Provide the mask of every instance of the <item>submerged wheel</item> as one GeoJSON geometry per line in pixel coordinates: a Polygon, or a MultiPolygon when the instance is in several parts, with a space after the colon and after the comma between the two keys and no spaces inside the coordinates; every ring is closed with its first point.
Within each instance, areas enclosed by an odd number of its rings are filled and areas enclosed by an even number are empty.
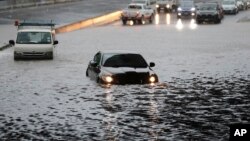
{"type": "Polygon", "coordinates": [[[51,60],[53,60],[53,52],[51,52],[48,56],[47,58],[51,60]]]}
{"type": "Polygon", "coordinates": [[[21,58],[16,55],[14,55],[14,60],[16,61],[20,59],[21,58]]]}
{"type": "Polygon", "coordinates": [[[139,21],[138,19],[139,23],[139,24],[143,24],[144,18],[144,17],[143,15],[139,21]]]}
{"type": "Polygon", "coordinates": [[[128,20],[122,20],[123,25],[126,25],[127,21],[128,20]]]}

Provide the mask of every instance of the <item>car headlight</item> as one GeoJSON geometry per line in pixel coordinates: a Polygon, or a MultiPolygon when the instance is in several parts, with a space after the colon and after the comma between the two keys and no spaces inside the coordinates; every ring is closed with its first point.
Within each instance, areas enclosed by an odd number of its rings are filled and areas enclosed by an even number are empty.
{"type": "Polygon", "coordinates": [[[102,80],[107,83],[111,83],[113,80],[112,76],[102,76],[102,80]]]}
{"type": "Polygon", "coordinates": [[[156,5],[156,8],[160,7],[158,6],[160,5],[156,5]]]}
{"type": "Polygon", "coordinates": [[[154,83],[156,81],[156,77],[154,76],[150,76],[149,78],[149,82],[152,83],[154,83]]]}
{"type": "Polygon", "coordinates": [[[168,8],[170,8],[170,5],[168,4],[165,6],[168,8]]]}
{"type": "Polygon", "coordinates": [[[182,7],[181,9],[180,7],[176,10],[181,11],[182,11],[182,7]]]}
{"type": "Polygon", "coordinates": [[[194,6],[192,9],[191,7],[191,11],[195,11],[195,10],[194,6]]]}

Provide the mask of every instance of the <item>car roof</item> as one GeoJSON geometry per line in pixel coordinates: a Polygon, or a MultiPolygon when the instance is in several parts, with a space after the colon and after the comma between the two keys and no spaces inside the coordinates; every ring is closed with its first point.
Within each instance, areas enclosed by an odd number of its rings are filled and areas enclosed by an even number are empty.
{"type": "Polygon", "coordinates": [[[107,50],[103,51],[100,51],[100,53],[105,54],[113,53],[116,54],[141,54],[139,53],[134,51],[122,50],[107,50]]]}
{"type": "Polygon", "coordinates": [[[23,29],[18,30],[18,32],[51,32],[51,30],[49,29],[35,29],[31,28],[33,29],[27,28],[23,29]]]}

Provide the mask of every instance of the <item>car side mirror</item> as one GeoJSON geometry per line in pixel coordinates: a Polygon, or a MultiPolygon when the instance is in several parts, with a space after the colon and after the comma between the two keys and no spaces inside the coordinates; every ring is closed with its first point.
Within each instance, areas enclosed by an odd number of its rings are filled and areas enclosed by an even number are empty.
{"type": "Polygon", "coordinates": [[[90,63],[91,68],[92,67],[97,67],[98,64],[96,63],[98,62],[92,61],[90,63]]]}
{"type": "Polygon", "coordinates": [[[59,43],[56,39],[53,43],[55,45],[57,45],[59,43]]]}
{"type": "Polygon", "coordinates": [[[149,66],[152,67],[156,66],[155,65],[155,63],[151,62],[150,62],[149,66]]]}
{"type": "Polygon", "coordinates": [[[14,46],[15,44],[14,40],[9,40],[9,44],[14,46]]]}

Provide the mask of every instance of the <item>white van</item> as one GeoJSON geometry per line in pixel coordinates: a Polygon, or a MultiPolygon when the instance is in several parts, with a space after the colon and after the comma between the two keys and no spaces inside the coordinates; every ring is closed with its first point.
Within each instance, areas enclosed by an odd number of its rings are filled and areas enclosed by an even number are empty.
{"type": "Polygon", "coordinates": [[[59,43],[58,42],[55,38],[55,33],[54,28],[55,24],[51,23],[32,23],[25,22],[21,23],[17,23],[18,30],[17,33],[16,41],[12,40],[9,41],[9,44],[14,46],[14,60],[22,59],[27,58],[40,58],[53,59],[54,49],[55,45],[59,43]]]}

